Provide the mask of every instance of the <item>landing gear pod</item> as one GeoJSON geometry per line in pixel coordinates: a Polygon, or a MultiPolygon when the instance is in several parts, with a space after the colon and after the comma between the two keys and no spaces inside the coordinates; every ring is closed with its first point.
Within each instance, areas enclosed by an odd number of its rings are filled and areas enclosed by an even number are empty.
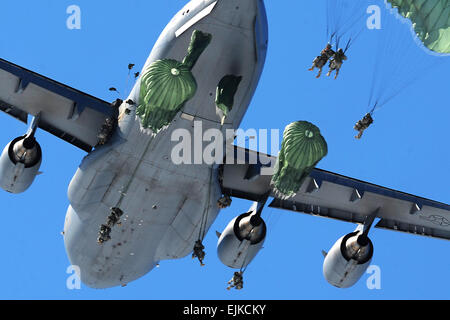
{"type": "Polygon", "coordinates": [[[265,239],[267,230],[264,220],[258,215],[255,215],[252,210],[251,212],[240,215],[231,221],[220,236],[217,248],[218,256],[222,263],[231,268],[238,269],[245,268],[254,258],[262,247],[265,239]]]}
{"type": "Polygon", "coordinates": [[[41,164],[42,158],[42,153],[40,145],[33,136],[25,136],[19,137],[10,142],[4,149],[0,157],[0,187],[6,191],[11,193],[18,194],[23,192],[28,189],[33,182],[37,174],[41,164]]]}
{"type": "Polygon", "coordinates": [[[356,231],[343,237],[337,241],[326,256],[323,265],[323,273],[325,278],[330,284],[339,288],[348,288],[354,285],[361,277],[365,272],[369,266],[373,256],[373,245],[370,239],[359,231],[356,231]]]}

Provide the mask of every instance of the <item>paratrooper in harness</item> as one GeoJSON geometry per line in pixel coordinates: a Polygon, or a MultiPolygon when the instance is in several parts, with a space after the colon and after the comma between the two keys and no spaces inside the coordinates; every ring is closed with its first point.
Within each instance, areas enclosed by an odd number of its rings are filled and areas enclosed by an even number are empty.
{"type": "Polygon", "coordinates": [[[364,117],[355,124],[354,129],[360,132],[359,133],[357,136],[355,136],[356,139],[360,139],[362,136],[365,130],[369,128],[369,126],[373,123],[373,119],[370,113],[367,113],[364,117]]]}
{"type": "Polygon", "coordinates": [[[204,259],[206,254],[204,250],[205,248],[201,240],[197,240],[194,246],[192,255],[192,259],[198,258],[199,261],[201,266],[204,266],[205,264],[203,262],[204,259]]]}
{"type": "Polygon", "coordinates": [[[319,72],[316,78],[318,78],[321,76],[322,70],[325,65],[328,61],[329,59],[335,55],[335,53],[332,49],[332,45],[331,44],[327,44],[327,45],[321,52],[321,54],[314,59],[312,67],[307,70],[312,71],[316,68],[318,68],[319,72]]]}

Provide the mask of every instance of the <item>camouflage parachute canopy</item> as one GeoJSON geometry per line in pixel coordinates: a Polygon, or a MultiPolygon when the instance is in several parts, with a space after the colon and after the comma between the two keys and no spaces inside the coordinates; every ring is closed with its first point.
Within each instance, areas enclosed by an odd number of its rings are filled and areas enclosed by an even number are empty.
{"type": "Polygon", "coordinates": [[[165,59],[156,61],[149,65],[144,72],[141,78],[139,104],[136,110],[136,115],[140,117],[142,129],[151,129],[153,133],[157,133],[165,126],[169,125],[172,120],[187,101],[191,99],[195,94],[197,89],[197,83],[191,71],[200,56],[209,44],[213,36],[209,34],[196,30],[192,34],[186,57],[181,62],[171,59],[165,59]]]}
{"type": "Polygon", "coordinates": [[[411,21],[418,37],[428,49],[438,53],[450,54],[450,0],[387,0],[387,2],[391,4],[393,8],[398,8],[400,14],[411,21]]]}
{"type": "Polygon", "coordinates": [[[141,82],[140,103],[135,113],[141,118],[141,124],[143,128],[150,129],[156,134],[162,128],[170,123],[177,113],[184,102],[192,98],[196,92],[197,86],[196,82],[189,68],[185,65],[175,60],[167,59],[163,60],[159,60],[151,64],[142,77],[141,82]]]}
{"type": "Polygon", "coordinates": [[[328,151],[326,142],[320,133],[320,130],[314,125],[305,121],[297,121],[287,126],[284,131],[281,151],[279,153],[271,183],[271,187],[278,197],[285,199],[295,196],[302,184],[304,180],[321,159],[326,156],[328,151]]]}

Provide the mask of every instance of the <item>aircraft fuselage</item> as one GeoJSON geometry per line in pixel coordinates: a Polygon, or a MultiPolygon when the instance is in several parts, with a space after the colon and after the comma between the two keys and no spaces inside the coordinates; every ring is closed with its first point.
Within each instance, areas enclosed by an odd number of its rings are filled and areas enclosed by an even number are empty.
{"type": "MultiPolygon", "coordinates": [[[[182,258],[191,253],[195,242],[199,236],[202,218],[206,212],[206,231],[212,225],[219,211],[216,203],[221,195],[216,168],[207,164],[174,164],[171,160],[172,149],[176,142],[171,141],[172,132],[179,129],[187,129],[194,137],[194,121],[201,124],[203,131],[214,128],[221,130],[238,128],[254,94],[264,65],[267,47],[267,20],[263,0],[194,0],[187,4],[171,21],[161,34],[144,66],[143,73],[151,63],[161,59],[172,59],[181,61],[185,55],[193,31],[198,30],[212,35],[212,40],[191,71],[198,85],[196,94],[188,101],[168,126],[156,134],[149,134],[149,130],[142,130],[140,119],[136,115],[136,106],[123,103],[119,110],[118,129],[110,143],[95,150],[84,158],[69,187],[68,196],[71,204],[67,212],[64,230],[64,238],[67,253],[72,264],[80,268],[82,282],[91,287],[104,288],[126,284],[145,275],[161,260],[182,258]],[[215,105],[216,86],[225,75],[243,76],[235,96],[233,108],[222,127],[220,115],[215,105]],[[124,212],[120,225],[113,226],[110,240],[102,244],[97,243],[100,226],[106,222],[112,207],[118,207],[124,212]]],[[[139,103],[140,78],[127,98],[139,103]]]]}

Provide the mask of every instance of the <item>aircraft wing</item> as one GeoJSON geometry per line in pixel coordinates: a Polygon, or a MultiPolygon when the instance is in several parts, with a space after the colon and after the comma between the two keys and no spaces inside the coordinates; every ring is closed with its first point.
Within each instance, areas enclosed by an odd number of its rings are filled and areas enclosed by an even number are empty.
{"type": "Polygon", "coordinates": [[[257,201],[269,192],[273,199],[269,205],[269,207],[282,209],[355,223],[363,223],[367,217],[379,209],[377,216],[380,220],[374,227],[450,240],[450,205],[427,199],[387,188],[319,169],[314,169],[304,182],[296,196],[287,200],[278,199],[270,188],[271,175],[277,158],[270,156],[233,146],[227,148],[227,163],[222,166],[222,172],[221,187],[224,194],[234,197],[257,201]]]}
{"type": "Polygon", "coordinates": [[[114,116],[117,112],[109,103],[91,96],[21,67],[0,58],[0,110],[26,123],[28,114],[35,116],[40,113],[39,127],[44,130],[88,152],[96,145],[98,140],[97,135],[102,125],[107,117],[114,116]]]}

